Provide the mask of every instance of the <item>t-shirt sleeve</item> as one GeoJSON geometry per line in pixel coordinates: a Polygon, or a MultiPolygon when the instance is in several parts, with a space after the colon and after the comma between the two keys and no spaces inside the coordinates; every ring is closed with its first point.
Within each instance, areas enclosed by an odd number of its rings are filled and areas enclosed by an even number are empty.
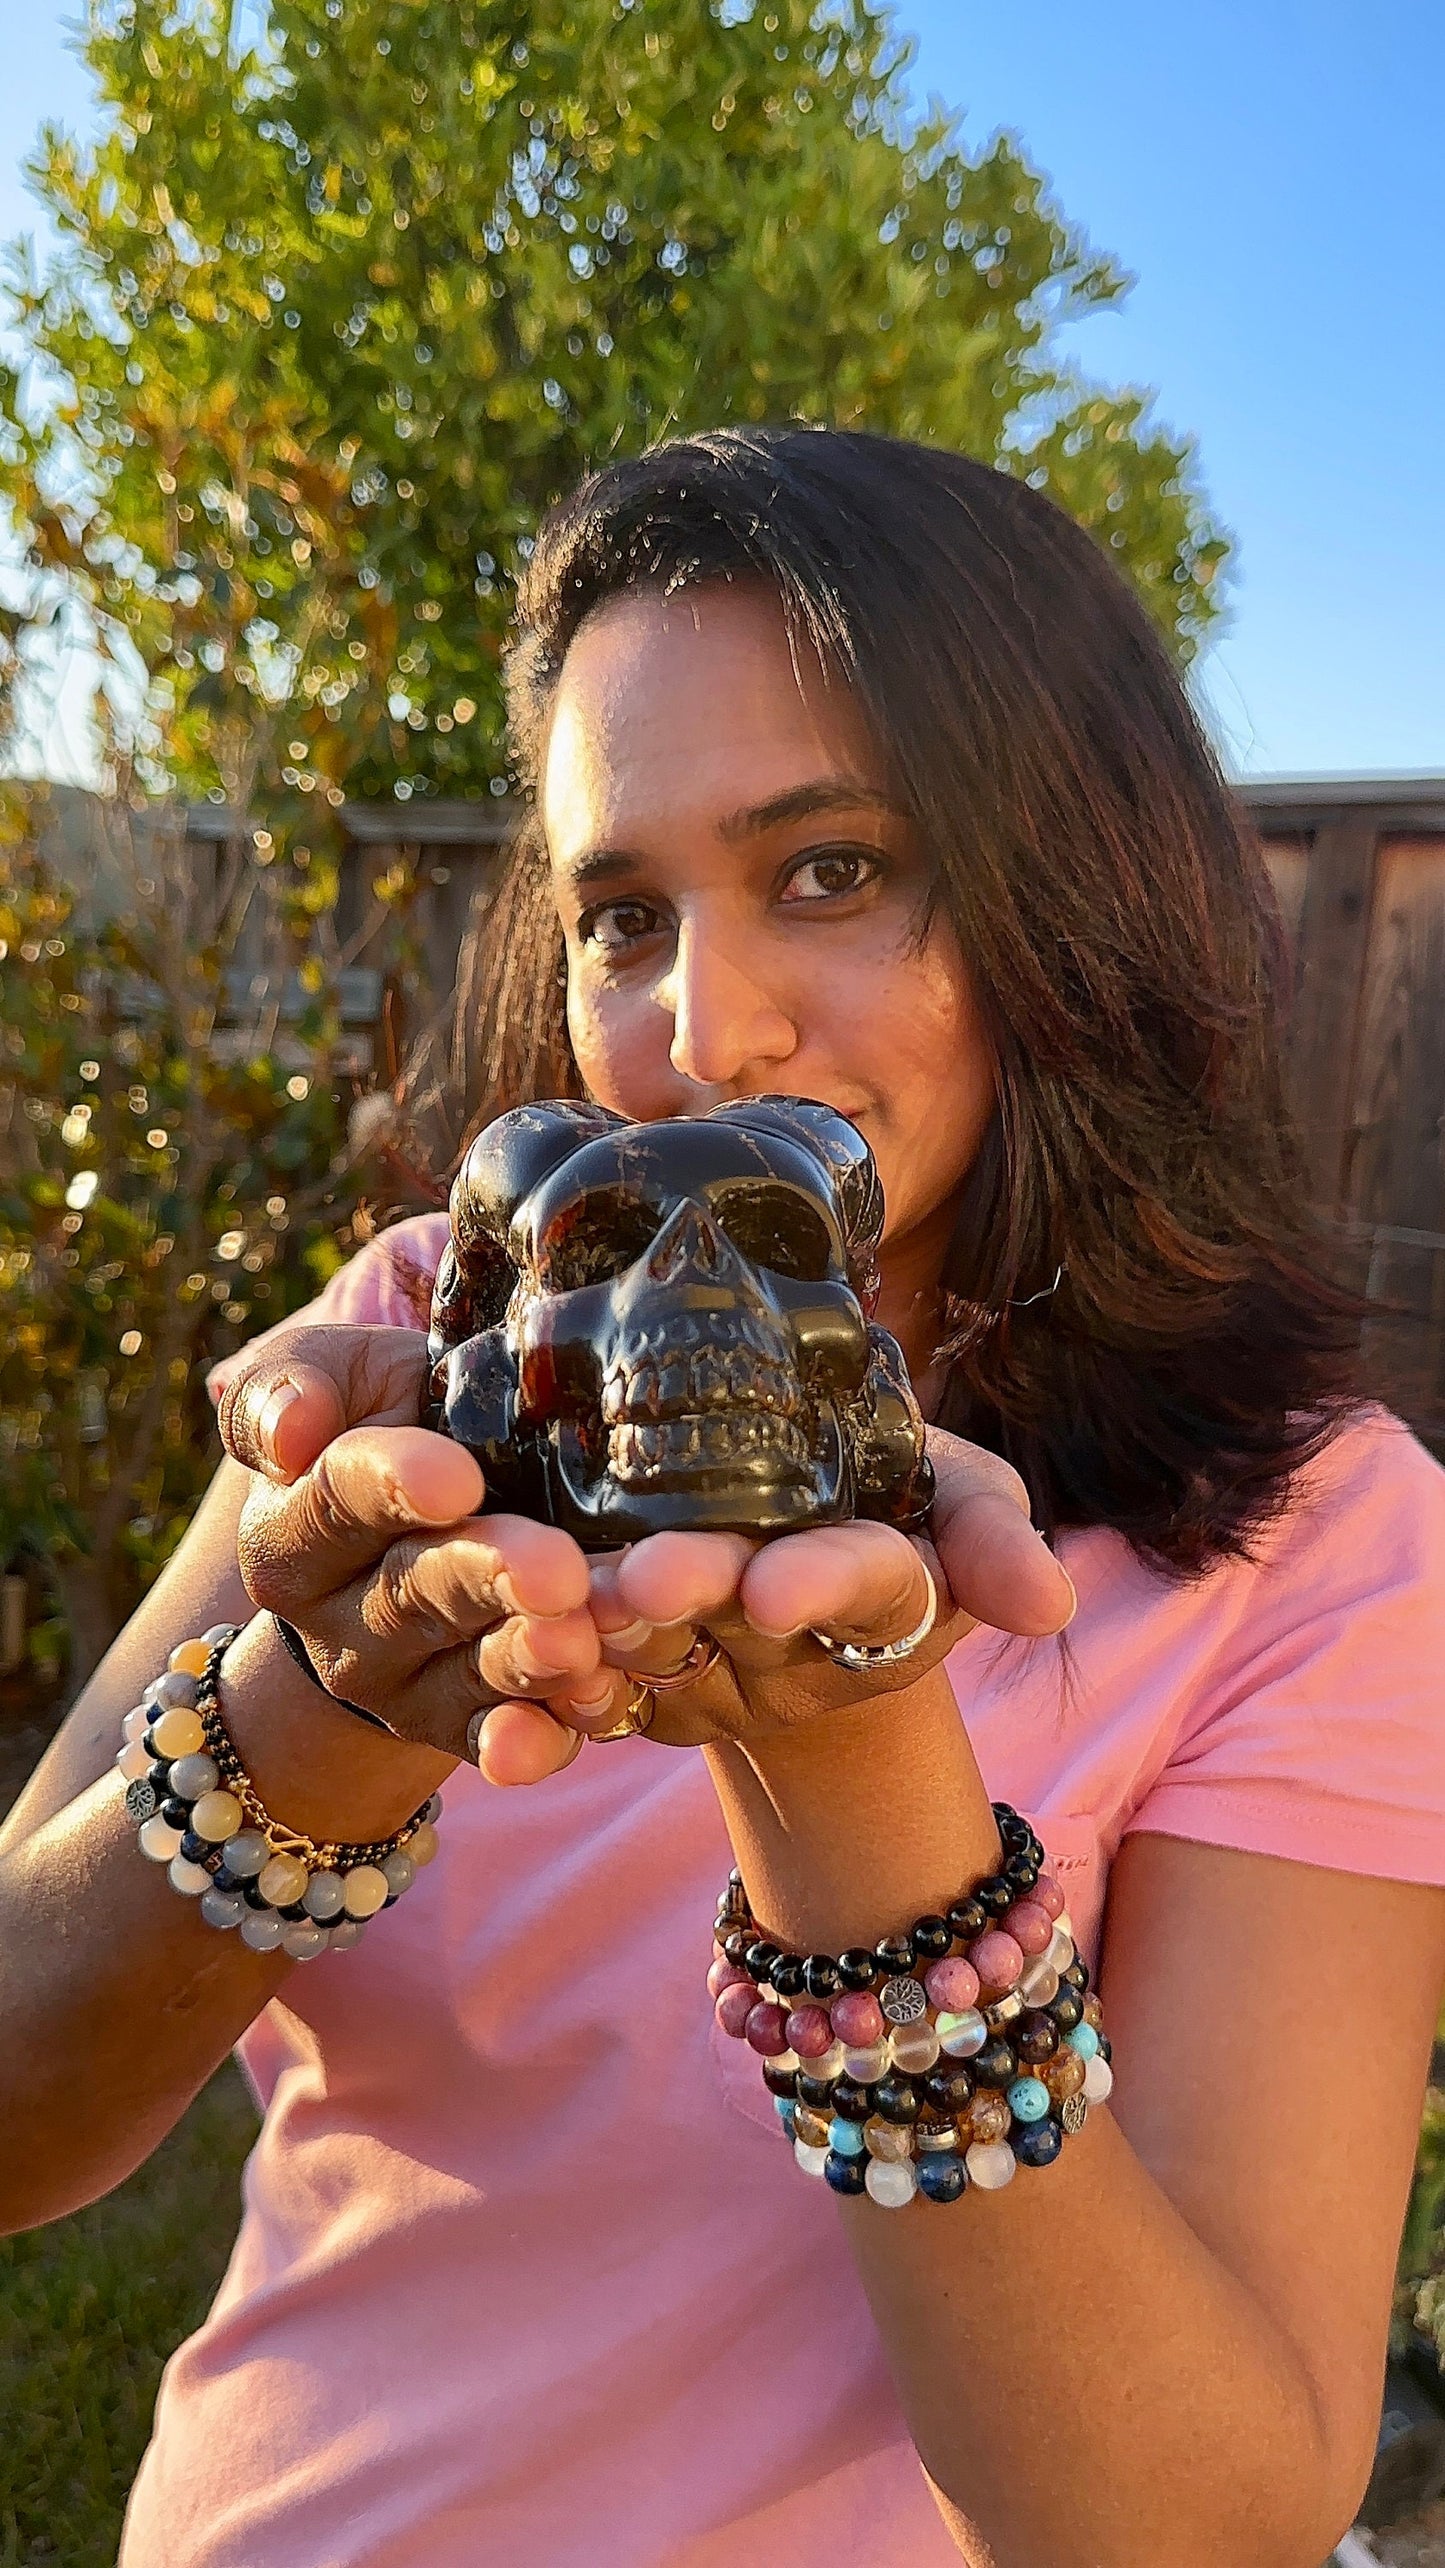
{"type": "Polygon", "coordinates": [[[380,1234],[337,1271],[312,1302],[254,1338],[212,1368],[206,1379],[210,1398],[216,1403],[228,1382],[274,1340],[298,1328],[318,1325],[383,1326],[426,1329],[432,1282],[449,1231],[446,1214],[416,1217],[380,1234]]]}
{"type": "Polygon", "coordinates": [[[1128,1830],[1171,1834],[1383,1878],[1445,1884],[1445,1473],[1396,1418],[1374,1411],[1341,1433],[1306,1477],[1288,1515],[1273,1529],[1247,1582],[1240,1611],[1163,1769],[1128,1822],[1128,1830]]]}

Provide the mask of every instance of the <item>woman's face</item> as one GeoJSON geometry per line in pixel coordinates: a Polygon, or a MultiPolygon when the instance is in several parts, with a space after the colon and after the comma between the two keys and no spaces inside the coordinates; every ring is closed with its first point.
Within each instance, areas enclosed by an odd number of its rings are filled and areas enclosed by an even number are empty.
{"type": "Polygon", "coordinates": [[[884,1182],[891,1245],[926,1233],[942,1255],[957,1194],[993,1109],[993,1066],[960,952],[946,920],[918,936],[929,880],[915,828],[890,799],[881,758],[845,688],[827,685],[816,658],[795,671],[780,608],[767,586],[710,584],[668,599],[645,589],[611,602],[584,623],[565,658],[545,744],[540,801],[567,948],[569,1028],[578,1066],[592,1097],[635,1121],[700,1113],[721,1102],[766,1092],[798,1094],[837,1107],[865,1132],[884,1182]]]}

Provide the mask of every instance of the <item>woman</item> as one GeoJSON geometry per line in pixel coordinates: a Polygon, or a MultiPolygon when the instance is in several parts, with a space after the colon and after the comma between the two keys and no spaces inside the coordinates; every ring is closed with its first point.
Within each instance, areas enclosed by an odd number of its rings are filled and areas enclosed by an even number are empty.
{"type": "Polygon", "coordinates": [[[940,1483],[929,1543],[865,1523],[773,1542],[669,1535],[592,1565],[557,1529],[485,1515],[476,1463],[417,1426],[440,1216],[385,1233],[320,1297],[313,1332],[254,1347],[223,1388],[226,1461],[186,1543],[87,1689],[9,1824],[4,1857],[7,2224],[53,2218],[134,2169],[236,2041],[266,2109],[235,2256],[209,2321],[171,2363],[127,2526],[125,2568],[478,2567],[770,2568],[830,2549],[867,2568],[993,2557],[1001,2568],[1316,2568],[1351,2515],[1372,2453],[1391,2276],[1445,1946],[1445,1752],[1434,1687],[1445,1635],[1442,1475],[1397,1422],[1353,1400],[1350,1308],[1317,1274],[1280,1103],[1271,1021],[1272,913],[1260,868],[1150,627],[1093,544],[1017,481],[918,447],[794,429],[719,432],[607,471],[553,515],[528,566],[510,686],[519,771],[536,804],[459,1019],[472,1123],[523,1097],[581,1093],[639,1120],[780,1092],[840,1108],[872,1144],[888,1198],[879,1311],[913,1368],[940,1483]],[[752,2049],[713,2022],[707,1901],[734,1861],[764,1937],[799,1956],[873,1945],[995,1874],[994,1794],[1035,1822],[1103,1992],[1118,2088],[1047,2168],[893,2211],[799,2172],[752,2049]],[[387,1839],[445,1782],[439,1858],[358,1948],[309,1967],[208,1928],[138,1851],[113,1761],[119,1723],[178,1643],[237,1623],[220,1675],[223,1718],[267,1809],[318,1838],[387,1839]]]}

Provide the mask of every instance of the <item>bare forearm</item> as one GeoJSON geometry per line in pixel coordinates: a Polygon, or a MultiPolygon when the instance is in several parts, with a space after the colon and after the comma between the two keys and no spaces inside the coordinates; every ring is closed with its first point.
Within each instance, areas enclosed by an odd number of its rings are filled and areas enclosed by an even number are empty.
{"type": "MultiPolygon", "coordinates": [[[[0,2231],[36,2226],[110,2189],[145,2159],[295,1965],[249,1949],[236,1934],[214,1933],[141,1852],[123,1806],[123,1781],[110,1762],[94,1782],[26,1828],[9,1831],[0,1865],[0,2039],[7,2141],[0,2159],[0,2231]]],[[[227,1719],[267,1803],[288,1825],[357,1841],[396,1827],[448,1770],[448,1761],[368,1731],[343,1712],[332,1712],[259,1625],[249,1632],[227,1666],[227,1719]]],[[[131,1696],[108,1704],[103,1674],[81,1713],[115,1742],[131,1696]]]]}
{"type": "MultiPolygon", "coordinates": [[[[1141,2568],[1167,2558],[1171,2568],[1316,2568],[1341,2527],[1341,2453],[1327,2451],[1312,2383],[1298,2353],[1243,2284],[1207,2250],[1136,2155],[1111,2111],[1097,2114],[1049,2170],[950,2208],[916,2201],[899,2213],[847,2198],[838,2204],[917,2448],[965,2549],[967,2525],[984,2534],[1002,2568],[1141,2568]]],[[[755,1914],[774,1938],[804,1952],[869,1941],[949,1902],[998,1857],[991,1809],[946,1679],[940,1673],[907,1694],[743,1751],[730,1745],[706,1751],[755,1914]]],[[[1127,2120],[1128,2060],[1119,2062],[1127,2120]]]]}

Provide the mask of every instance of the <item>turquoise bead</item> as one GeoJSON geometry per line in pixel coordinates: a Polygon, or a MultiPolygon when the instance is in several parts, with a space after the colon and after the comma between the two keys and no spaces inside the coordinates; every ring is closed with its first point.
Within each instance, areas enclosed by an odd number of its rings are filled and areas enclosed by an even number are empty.
{"type": "Polygon", "coordinates": [[[866,2145],[863,2129],[859,2124],[836,2117],[831,2124],[829,2134],[829,2148],[838,2155],[857,2156],[865,2153],[866,2145]]]}
{"type": "Polygon", "coordinates": [[[1006,2091],[1006,2101],[1016,2121],[1025,2124],[1036,2123],[1046,2118],[1050,2110],[1050,2097],[1047,2089],[1041,2081],[1032,2077],[1021,2077],[1013,2082],[1006,2091]]]}
{"type": "Polygon", "coordinates": [[[1099,2049],[1099,2037],[1095,2028],[1086,2023],[1080,2023],[1067,2034],[1065,2038],[1078,2054],[1087,2061],[1095,2056],[1099,2049]]]}
{"type": "Polygon", "coordinates": [[[791,2140],[794,2136],[794,2121],[796,2110],[795,2102],[791,2099],[775,2097],[774,2102],[775,2111],[787,2137],[791,2140]]]}

